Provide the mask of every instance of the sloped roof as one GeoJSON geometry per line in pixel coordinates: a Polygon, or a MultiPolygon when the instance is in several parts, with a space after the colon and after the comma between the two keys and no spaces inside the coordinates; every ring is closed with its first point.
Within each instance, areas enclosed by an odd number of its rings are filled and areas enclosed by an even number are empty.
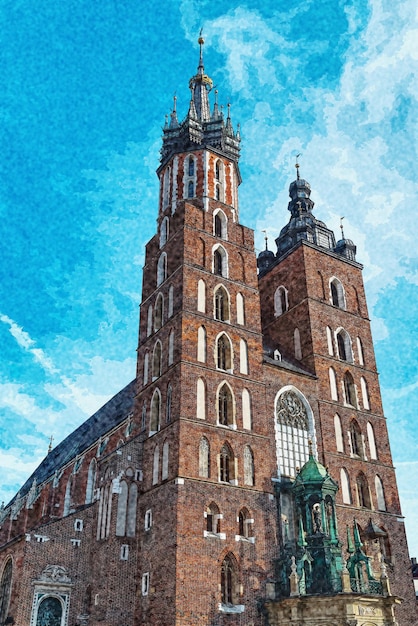
{"type": "MultiPolygon", "coordinates": [[[[44,482],[74,458],[86,450],[96,441],[123,421],[133,409],[133,405],[135,390],[135,379],[114,396],[96,412],[54,448],[48,454],[18,492],[20,497],[24,496],[30,489],[35,478],[38,485],[44,482]]],[[[9,504],[13,502],[17,496],[15,496],[9,504]]]]}

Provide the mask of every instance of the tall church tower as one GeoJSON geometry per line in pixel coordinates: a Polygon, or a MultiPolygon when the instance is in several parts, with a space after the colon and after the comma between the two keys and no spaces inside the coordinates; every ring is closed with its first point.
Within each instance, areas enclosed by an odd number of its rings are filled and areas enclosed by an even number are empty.
{"type": "Polygon", "coordinates": [[[213,86],[203,67],[203,39],[199,39],[200,56],[197,74],[190,79],[191,100],[186,118],[179,124],[175,105],[164,131],[159,175],[160,189],[157,233],[147,245],[143,280],[138,357],[138,386],[137,409],[143,430],[143,489],[141,511],[147,530],[142,539],[142,599],[138,624],[206,624],[222,615],[239,616],[245,611],[245,624],[259,619],[255,602],[272,571],[271,555],[276,544],[275,505],[270,478],[275,471],[271,455],[270,429],[264,409],[264,386],[262,382],[262,343],[256,263],[252,231],[239,223],[238,190],[240,179],[238,164],[240,139],[231,122],[229,107],[226,120],[216,100],[211,110],[208,96],[213,86]]]}

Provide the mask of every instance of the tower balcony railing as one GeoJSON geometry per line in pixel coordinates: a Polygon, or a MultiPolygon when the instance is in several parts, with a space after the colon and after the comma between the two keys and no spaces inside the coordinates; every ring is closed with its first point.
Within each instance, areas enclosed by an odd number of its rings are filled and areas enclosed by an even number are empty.
{"type": "Polygon", "coordinates": [[[350,583],[352,592],[357,593],[373,595],[383,595],[383,588],[381,582],[374,580],[360,580],[356,578],[350,578],[350,583]]]}

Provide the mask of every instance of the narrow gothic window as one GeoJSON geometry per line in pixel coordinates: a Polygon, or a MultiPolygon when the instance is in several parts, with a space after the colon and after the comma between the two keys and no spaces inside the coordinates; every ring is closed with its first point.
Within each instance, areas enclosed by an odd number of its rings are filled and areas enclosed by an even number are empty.
{"type": "Polygon", "coordinates": [[[219,160],[216,161],[215,170],[215,177],[218,182],[220,179],[220,164],[219,160]]]}
{"type": "Polygon", "coordinates": [[[167,257],[164,251],[159,258],[158,260],[157,267],[157,286],[161,285],[166,279],[167,275],[167,257]]]}
{"type": "Polygon", "coordinates": [[[216,289],[215,294],[215,319],[222,321],[229,321],[230,317],[229,294],[223,286],[221,286],[216,289]]]}
{"type": "Polygon", "coordinates": [[[67,482],[64,500],[63,515],[63,516],[67,516],[70,512],[71,507],[72,489],[72,477],[71,474],[67,482]]]}
{"type": "MultiPolygon", "coordinates": [[[[95,487],[97,470],[97,464],[95,459],[93,458],[89,465],[87,481],[85,500],[86,505],[93,502],[94,491],[95,487]]],[[[1,620],[0,623],[1,625],[1,620]]]]}
{"type": "Polygon", "coordinates": [[[330,370],[329,371],[330,387],[331,399],[335,401],[338,401],[338,397],[336,379],[335,371],[332,367],[328,369],[330,370]]]}
{"type": "Polygon", "coordinates": [[[369,421],[367,424],[367,433],[368,441],[369,445],[370,457],[373,460],[377,460],[377,452],[375,440],[374,431],[372,424],[369,421]]]}
{"type": "Polygon", "coordinates": [[[152,484],[154,485],[158,483],[159,477],[159,448],[158,444],[157,444],[154,450],[153,461],[153,477],[152,484]]]}
{"type": "Polygon", "coordinates": [[[231,473],[233,460],[232,453],[228,445],[225,443],[221,450],[220,455],[220,467],[219,465],[220,472],[220,476],[219,478],[220,482],[230,482],[231,478],[231,473]]]}
{"type": "Polygon", "coordinates": [[[360,472],[357,477],[356,483],[357,485],[358,497],[359,503],[359,507],[364,508],[371,509],[371,502],[369,488],[368,483],[366,477],[363,472],[360,472]]]}
{"type": "Polygon", "coordinates": [[[188,186],[188,198],[193,198],[194,196],[194,183],[193,181],[189,181],[188,186]]]}
{"type": "Polygon", "coordinates": [[[199,378],[197,381],[196,407],[196,417],[199,419],[206,419],[206,391],[205,384],[203,379],[199,378]]]}
{"type": "Polygon", "coordinates": [[[360,338],[358,336],[357,338],[357,344],[358,360],[360,365],[363,366],[364,366],[364,359],[362,342],[360,338]]]}
{"type": "Polygon", "coordinates": [[[199,476],[205,478],[210,478],[210,448],[209,443],[206,437],[202,437],[200,441],[199,448],[199,476]]]}
{"type": "Polygon", "coordinates": [[[356,420],[352,420],[350,427],[350,434],[352,450],[352,454],[361,458],[364,458],[364,452],[362,432],[358,423],[356,420]]]}
{"type": "Polygon", "coordinates": [[[331,301],[334,306],[344,309],[346,308],[344,289],[342,283],[338,279],[334,277],[330,282],[331,301]]]}
{"type": "Polygon", "coordinates": [[[167,391],[166,404],[166,422],[170,424],[172,417],[172,389],[171,385],[168,385],[167,391]]]}
{"type": "Polygon", "coordinates": [[[197,306],[197,311],[205,313],[206,309],[206,285],[205,283],[201,278],[198,282],[197,306]]]}
{"type": "Polygon", "coordinates": [[[293,390],[286,390],[278,398],[276,409],[276,428],[279,464],[281,474],[285,476],[296,476],[296,468],[301,468],[309,457],[309,421],[306,407],[298,395],[293,390]]]}
{"type": "Polygon", "coordinates": [[[161,342],[157,341],[154,347],[152,367],[152,376],[153,380],[154,380],[161,376],[162,354],[162,349],[161,342]]]}
{"type": "Polygon", "coordinates": [[[276,289],[274,296],[274,313],[276,317],[281,315],[288,310],[288,294],[286,289],[282,285],[276,289]]]}
{"type": "MultiPolygon", "coordinates": [[[[221,210],[217,210],[214,215],[213,222],[213,231],[215,236],[223,239],[227,239],[227,219],[225,213],[221,210]]],[[[217,185],[216,189],[219,194],[216,199],[222,200],[221,193],[221,189],[219,185],[217,185]]]]}
{"type": "Polygon", "coordinates": [[[160,428],[161,403],[161,398],[159,390],[155,390],[151,402],[150,428],[150,434],[157,432],[160,428]]]}
{"type": "Polygon", "coordinates": [[[135,537],[136,521],[137,501],[138,493],[138,489],[136,483],[132,483],[129,488],[129,492],[127,512],[126,529],[126,536],[131,537],[135,537]]]}
{"type": "Polygon", "coordinates": [[[236,307],[237,323],[241,325],[245,325],[245,309],[244,298],[242,294],[238,293],[236,297],[236,307]]]}
{"type": "Polygon", "coordinates": [[[345,504],[350,504],[352,503],[350,483],[349,480],[349,476],[346,469],[342,468],[340,472],[340,476],[342,496],[343,502],[345,504]]]}
{"type": "Polygon", "coordinates": [[[381,480],[377,474],[375,477],[375,489],[376,493],[377,505],[378,510],[382,511],[386,511],[386,506],[382,480],[381,480]]]}
{"type": "Polygon", "coordinates": [[[209,533],[214,533],[218,534],[221,532],[220,521],[221,517],[218,506],[212,502],[207,509],[205,514],[206,520],[206,531],[209,533]]]}
{"type": "Polygon", "coordinates": [[[345,398],[346,404],[350,405],[357,408],[356,395],[354,380],[352,376],[349,372],[346,372],[343,379],[345,398]]]}
{"type": "Polygon", "coordinates": [[[168,478],[168,474],[169,452],[169,442],[166,440],[163,445],[162,458],[162,480],[166,480],[168,478]]]}
{"type": "Polygon", "coordinates": [[[231,390],[229,386],[225,382],[220,389],[218,395],[218,423],[225,426],[229,426],[233,425],[234,421],[233,416],[233,398],[231,390]]]}
{"type": "Polygon", "coordinates": [[[197,360],[200,362],[206,362],[206,331],[205,327],[201,326],[198,330],[198,335],[197,356],[197,360]]]}
{"type": "Polygon", "coordinates": [[[244,339],[240,339],[240,373],[248,375],[248,348],[247,343],[244,339]]]}
{"type": "Polygon", "coordinates": [[[250,446],[246,445],[244,449],[244,485],[254,486],[255,483],[254,478],[255,478],[254,473],[254,460],[253,453],[250,446]]]}
{"type": "Polygon", "coordinates": [[[243,428],[247,430],[252,430],[252,422],[251,401],[251,397],[249,392],[245,387],[242,392],[242,416],[243,428]]]}
{"type": "Polygon", "coordinates": [[[360,381],[361,387],[363,406],[364,410],[370,410],[370,404],[369,399],[368,388],[367,383],[364,377],[361,377],[360,381]]]}
{"type": "Polygon", "coordinates": [[[224,560],[221,567],[221,600],[223,605],[231,605],[236,604],[236,594],[237,576],[235,560],[231,555],[227,555],[224,560]]]}
{"type": "Polygon", "coordinates": [[[294,333],[294,343],[295,357],[297,360],[301,360],[302,358],[301,341],[300,336],[300,332],[298,328],[295,328],[294,333]]]}
{"type": "Polygon", "coordinates": [[[189,157],[188,166],[188,175],[190,176],[194,176],[195,170],[195,165],[194,160],[192,156],[189,157]]]}
{"type": "Polygon", "coordinates": [[[160,248],[164,246],[166,243],[168,238],[169,226],[169,222],[168,217],[164,217],[164,218],[161,223],[160,232],[160,248]]]}
{"type": "Polygon", "coordinates": [[[232,370],[232,350],[230,340],[224,333],[218,337],[216,349],[217,367],[218,369],[226,371],[228,370],[232,370]]]}
{"type": "Polygon", "coordinates": [[[174,332],[175,331],[171,330],[169,335],[169,339],[168,344],[169,344],[168,355],[168,364],[169,366],[173,364],[174,356],[174,332]]]}
{"type": "Polygon", "coordinates": [[[351,343],[351,339],[348,333],[344,329],[340,329],[337,334],[337,338],[338,354],[340,359],[349,362],[353,362],[353,359],[351,343]]]}
{"type": "Polygon", "coordinates": [[[154,318],[154,330],[157,331],[162,327],[163,323],[163,315],[164,303],[162,294],[158,294],[155,305],[154,318]]]}
{"type": "Polygon", "coordinates": [[[145,430],[146,426],[146,411],[147,413],[146,407],[146,403],[145,401],[142,408],[141,421],[141,430],[145,430]]]}
{"type": "Polygon", "coordinates": [[[147,326],[147,336],[150,336],[152,332],[153,312],[153,308],[151,304],[148,309],[147,326]]]}
{"type": "Polygon", "coordinates": [[[217,201],[221,201],[221,189],[219,184],[216,184],[215,193],[215,197],[217,201]]]}
{"type": "Polygon", "coordinates": [[[217,250],[214,253],[214,273],[217,275],[222,276],[222,272],[223,266],[221,253],[217,250]]]}
{"type": "Polygon", "coordinates": [[[10,600],[11,592],[12,570],[12,560],[10,557],[3,570],[0,586],[0,624],[5,624],[10,600]]]}
{"type": "Polygon", "coordinates": [[[174,289],[173,285],[170,285],[169,289],[168,298],[168,318],[170,318],[173,314],[173,301],[174,289]]]}
{"type": "Polygon", "coordinates": [[[116,536],[125,536],[126,530],[126,523],[128,500],[128,486],[125,481],[121,481],[119,487],[120,491],[118,497],[118,501],[116,521],[116,536]]]}
{"type": "Polygon", "coordinates": [[[344,443],[343,439],[341,422],[340,418],[338,414],[335,414],[334,419],[335,436],[336,440],[336,447],[338,452],[344,452],[344,443]]]}
{"type": "Polygon", "coordinates": [[[252,528],[251,528],[253,520],[250,517],[249,511],[245,508],[239,512],[238,521],[238,533],[240,536],[249,539],[252,535],[252,528]]]}

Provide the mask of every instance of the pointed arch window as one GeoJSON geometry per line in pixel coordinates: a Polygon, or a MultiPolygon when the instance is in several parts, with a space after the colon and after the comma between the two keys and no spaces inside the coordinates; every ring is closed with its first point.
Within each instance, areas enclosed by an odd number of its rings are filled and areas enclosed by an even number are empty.
{"type": "Polygon", "coordinates": [[[158,483],[159,479],[159,445],[157,444],[154,450],[153,459],[153,473],[152,484],[154,485],[158,483]]]}
{"type": "Polygon", "coordinates": [[[199,378],[197,381],[196,407],[196,417],[199,419],[206,419],[206,390],[205,383],[203,379],[199,378]]]}
{"type": "Polygon", "coordinates": [[[197,304],[197,310],[200,312],[205,313],[206,309],[206,285],[204,280],[203,279],[199,279],[198,283],[197,304]]]}
{"type": "Polygon", "coordinates": [[[309,417],[307,407],[298,393],[294,389],[285,388],[278,396],[276,402],[276,434],[277,452],[280,474],[286,476],[295,476],[297,468],[301,468],[309,457],[310,418],[312,420],[312,413],[309,407],[311,417],[309,417]]]}
{"type": "Polygon", "coordinates": [[[251,396],[248,390],[245,387],[242,392],[242,416],[243,428],[247,430],[252,430],[252,419],[251,400],[251,396]]]}
{"type": "Polygon", "coordinates": [[[166,243],[168,238],[169,230],[169,219],[166,215],[162,221],[161,223],[160,230],[160,240],[159,244],[161,249],[166,243]]]}
{"type": "Polygon", "coordinates": [[[331,303],[335,306],[342,309],[346,310],[346,305],[345,294],[343,286],[341,282],[338,278],[334,277],[330,281],[330,295],[331,303]]]}
{"type": "Polygon", "coordinates": [[[227,278],[228,276],[228,270],[227,255],[226,251],[224,247],[219,244],[213,251],[213,273],[219,276],[227,278]]]}
{"type": "Polygon", "coordinates": [[[237,592],[237,567],[236,562],[232,554],[227,554],[223,561],[221,568],[221,601],[223,605],[234,605],[238,603],[237,592]]]}
{"type": "Polygon", "coordinates": [[[350,335],[343,329],[339,329],[336,334],[338,350],[338,354],[340,359],[351,363],[353,362],[353,357],[351,341],[350,335]]]}
{"type": "Polygon", "coordinates": [[[190,176],[194,176],[195,172],[195,162],[193,157],[191,156],[189,156],[188,161],[188,175],[190,176]]]}
{"type": "Polygon", "coordinates": [[[345,468],[341,468],[340,475],[342,498],[344,504],[352,504],[351,491],[349,477],[347,470],[345,468]]]}
{"type": "Polygon", "coordinates": [[[216,364],[218,369],[231,372],[232,370],[232,347],[231,342],[228,336],[224,333],[217,338],[216,347],[216,364]]]}
{"type": "Polygon", "coordinates": [[[240,339],[240,373],[247,375],[248,375],[248,347],[247,343],[244,339],[240,339]]]}
{"type": "Polygon", "coordinates": [[[160,256],[158,260],[157,267],[157,286],[159,286],[166,280],[167,276],[167,256],[165,252],[163,252],[160,256]]]}
{"type": "Polygon", "coordinates": [[[233,396],[232,391],[228,384],[224,383],[218,390],[218,424],[231,427],[235,425],[234,416],[234,400],[233,396]]]}
{"type": "Polygon", "coordinates": [[[358,360],[360,365],[363,366],[364,366],[364,358],[362,342],[360,338],[358,336],[357,338],[357,346],[358,360]]]}
{"type": "Polygon", "coordinates": [[[237,323],[241,325],[245,325],[245,305],[244,296],[239,292],[236,297],[236,307],[237,323]]]}
{"type": "Polygon", "coordinates": [[[70,475],[67,482],[64,500],[63,515],[64,517],[68,515],[69,514],[71,509],[72,491],[72,485],[73,479],[72,475],[70,475]]]}
{"type": "Polygon", "coordinates": [[[146,426],[146,416],[147,412],[146,403],[145,401],[142,408],[141,419],[141,430],[145,430],[146,426]]]}
{"type": "Polygon", "coordinates": [[[188,196],[187,196],[189,199],[194,197],[194,183],[193,181],[189,181],[188,184],[188,196]]]}
{"type": "Polygon", "coordinates": [[[155,389],[151,402],[150,421],[150,435],[154,434],[155,432],[159,431],[160,427],[161,411],[161,397],[159,389],[155,389]]]}
{"type": "Polygon", "coordinates": [[[252,538],[252,526],[254,521],[251,517],[248,509],[244,507],[244,508],[240,510],[238,517],[238,531],[239,537],[243,538],[248,539],[252,538]]]}
{"type": "Polygon", "coordinates": [[[338,401],[337,385],[336,380],[336,376],[335,371],[332,367],[328,369],[330,370],[329,371],[330,389],[331,399],[335,401],[338,401]]]}
{"type": "Polygon", "coordinates": [[[154,331],[158,331],[162,326],[163,324],[164,302],[163,296],[160,292],[157,297],[155,304],[154,319],[154,331]]]}
{"type": "Polygon", "coordinates": [[[89,466],[87,480],[85,500],[85,504],[89,504],[93,502],[95,485],[96,481],[97,471],[97,464],[95,459],[93,458],[90,463],[89,466]]]}
{"type": "Polygon", "coordinates": [[[222,284],[215,289],[214,298],[214,316],[216,320],[223,321],[230,321],[230,301],[229,294],[225,288],[222,284]]]}
{"type": "Polygon", "coordinates": [[[363,437],[362,432],[358,423],[357,420],[353,419],[350,425],[350,437],[352,453],[353,456],[357,456],[363,459],[364,457],[364,448],[363,437]]]}
{"type": "Polygon", "coordinates": [[[169,335],[168,346],[168,364],[169,366],[173,364],[174,358],[174,332],[175,331],[171,330],[169,335]]]}
{"type": "Polygon", "coordinates": [[[374,430],[372,425],[369,421],[367,424],[367,435],[371,460],[377,460],[378,456],[377,455],[377,450],[375,441],[374,430]]]}
{"type": "Polygon", "coordinates": [[[208,439],[206,437],[202,437],[199,444],[199,476],[205,478],[210,478],[210,447],[208,439]]]}
{"type": "Polygon", "coordinates": [[[335,414],[334,419],[335,436],[336,440],[336,447],[338,452],[344,452],[344,444],[342,431],[341,420],[338,414],[335,414]]]}
{"type": "Polygon", "coordinates": [[[369,399],[368,386],[366,381],[364,377],[360,377],[360,381],[362,396],[363,408],[366,410],[370,410],[370,404],[369,399]]]}
{"type": "Polygon", "coordinates": [[[254,456],[251,447],[247,444],[244,449],[244,485],[254,486],[255,482],[254,461],[254,456]]]}
{"type": "Polygon", "coordinates": [[[162,480],[166,480],[168,478],[169,460],[169,442],[166,440],[163,445],[162,456],[162,480]]]}
{"type": "Polygon", "coordinates": [[[327,326],[326,329],[327,344],[328,350],[328,354],[333,357],[334,353],[333,343],[331,327],[327,326]]]}
{"type": "Polygon", "coordinates": [[[365,508],[370,509],[372,508],[371,503],[370,493],[367,478],[363,472],[359,472],[356,481],[358,496],[359,508],[365,508]]]}
{"type": "Polygon", "coordinates": [[[170,167],[167,167],[164,174],[163,183],[163,208],[167,207],[169,203],[170,180],[170,167]]]}
{"type": "Polygon", "coordinates": [[[377,504],[377,507],[379,511],[386,511],[386,505],[384,492],[383,485],[381,478],[377,475],[375,477],[375,488],[377,504]]]}
{"type": "Polygon", "coordinates": [[[119,485],[118,504],[117,508],[116,523],[116,536],[125,536],[126,528],[126,524],[128,501],[128,486],[126,481],[121,481],[119,485]]]}
{"type": "Polygon", "coordinates": [[[11,594],[12,570],[12,560],[10,557],[6,562],[2,573],[0,585],[0,624],[5,624],[8,612],[11,594]]]}
{"type": "Polygon", "coordinates": [[[231,482],[234,478],[234,459],[232,451],[229,445],[226,442],[222,447],[220,452],[219,465],[219,482],[231,482]]]}
{"type": "Polygon", "coordinates": [[[205,536],[208,536],[208,534],[215,534],[219,535],[221,532],[221,522],[222,516],[220,512],[219,508],[213,501],[207,508],[205,512],[206,523],[206,527],[205,536]]]}
{"type": "Polygon", "coordinates": [[[356,391],[353,377],[350,372],[346,372],[343,379],[343,384],[345,399],[346,404],[357,408],[356,391]]]}
{"type": "Polygon", "coordinates": [[[173,285],[170,285],[168,295],[168,318],[170,318],[173,314],[173,303],[174,289],[173,285]]]}
{"type": "Polygon", "coordinates": [[[197,354],[197,360],[200,362],[206,362],[206,330],[204,326],[200,326],[198,330],[197,354]]]}
{"type": "Polygon", "coordinates": [[[152,368],[152,379],[155,380],[161,376],[162,360],[162,349],[161,342],[157,341],[154,347],[153,355],[152,368]]]}
{"type": "MultiPolygon", "coordinates": [[[[220,208],[214,212],[213,223],[213,234],[217,237],[223,239],[227,239],[227,218],[224,212],[220,208]]],[[[220,188],[218,185],[216,189],[219,189],[219,195],[220,193],[220,188]]],[[[216,200],[222,200],[221,194],[220,197],[216,200]]]]}
{"type": "Polygon", "coordinates": [[[151,304],[148,308],[147,323],[147,337],[151,335],[152,334],[153,320],[153,308],[151,304]]]}
{"type": "Polygon", "coordinates": [[[287,289],[283,286],[279,286],[276,290],[274,296],[274,313],[276,317],[281,315],[288,310],[288,293],[287,289]]]}
{"type": "Polygon", "coordinates": [[[166,405],[166,423],[170,423],[172,419],[172,387],[170,383],[167,388],[166,405]]]}
{"type": "Polygon", "coordinates": [[[301,340],[300,336],[300,332],[298,328],[295,328],[294,333],[294,343],[295,357],[297,360],[301,360],[302,358],[301,340]]]}

